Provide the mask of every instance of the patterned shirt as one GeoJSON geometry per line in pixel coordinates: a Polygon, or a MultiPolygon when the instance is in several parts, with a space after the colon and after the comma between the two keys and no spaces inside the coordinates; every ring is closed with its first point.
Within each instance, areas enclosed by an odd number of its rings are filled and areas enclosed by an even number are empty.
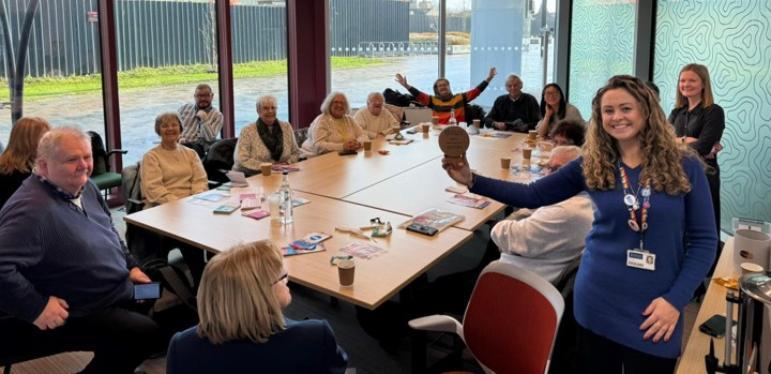
{"type": "Polygon", "coordinates": [[[178,109],[179,114],[183,129],[179,142],[182,143],[194,143],[200,140],[209,144],[213,143],[217,138],[223,126],[223,115],[216,108],[212,107],[205,111],[206,115],[199,119],[196,115],[199,110],[195,104],[185,104],[178,109]]]}

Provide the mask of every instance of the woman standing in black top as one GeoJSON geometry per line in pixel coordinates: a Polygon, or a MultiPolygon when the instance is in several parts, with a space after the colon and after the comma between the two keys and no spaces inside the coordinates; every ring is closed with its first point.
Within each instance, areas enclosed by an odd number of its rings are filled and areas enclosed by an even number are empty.
{"type": "MultiPolygon", "coordinates": [[[[725,125],[725,118],[723,109],[714,102],[709,72],[706,66],[699,64],[687,64],[680,71],[675,107],[669,115],[669,120],[674,126],[678,141],[691,146],[714,171],[707,170],[707,174],[713,205],[718,235],[720,232],[720,179],[717,153],[720,148],[720,142],[725,125]]],[[[720,255],[719,248],[716,260],[720,255]]]]}
{"type": "Polygon", "coordinates": [[[50,130],[50,126],[45,119],[37,117],[23,117],[14,125],[10,135],[8,146],[0,156],[0,209],[27,177],[31,174],[35,161],[38,143],[42,136],[50,130]]]}

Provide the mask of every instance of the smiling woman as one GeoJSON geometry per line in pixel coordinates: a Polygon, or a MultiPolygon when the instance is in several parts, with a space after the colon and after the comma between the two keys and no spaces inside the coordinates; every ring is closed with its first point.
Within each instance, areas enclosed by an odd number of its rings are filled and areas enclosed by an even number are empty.
{"type": "Polygon", "coordinates": [[[512,206],[535,208],[560,202],[583,191],[588,192],[596,211],[592,229],[586,239],[585,250],[575,283],[574,314],[579,327],[579,358],[583,372],[672,372],[679,354],[683,328],[681,313],[712,264],[717,240],[709,197],[709,191],[703,169],[693,152],[678,144],[653,92],[640,79],[629,76],[614,76],[598,91],[592,102],[592,119],[583,150],[583,160],[569,163],[552,174],[528,185],[490,179],[472,173],[467,161],[443,160],[443,166],[454,180],[468,186],[471,192],[487,196],[512,206]]]}

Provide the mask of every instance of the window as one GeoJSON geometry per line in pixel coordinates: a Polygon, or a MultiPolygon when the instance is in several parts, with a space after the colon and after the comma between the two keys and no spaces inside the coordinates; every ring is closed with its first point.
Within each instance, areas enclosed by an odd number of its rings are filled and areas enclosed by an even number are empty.
{"type": "Polygon", "coordinates": [[[437,77],[438,65],[438,6],[430,1],[354,0],[330,0],[330,26],[331,86],[333,90],[345,92],[353,109],[366,106],[366,98],[369,93],[375,91],[381,92],[386,88],[398,89],[404,94],[405,90],[393,80],[396,73],[401,73],[407,76],[409,84],[428,93],[437,77]]]}
{"type": "Polygon", "coordinates": [[[540,100],[540,92],[545,83],[553,81],[554,42],[554,29],[556,0],[524,1],[498,0],[494,1],[448,1],[447,22],[447,36],[448,54],[446,58],[446,74],[456,92],[465,91],[475,86],[488,76],[490,67],[496,66],[498,75],[474,103],[487,108],[491,107],[496,97],[505,94],[505,77],[509,74],[515,74],[521,77],[523,84],[523,91],[531,94],[540,100]],[[544,41],[548,41],[547,58],[544,59],[544,41]],[[544,65],[546,61],[546,82],[544,82],[544,65]],[[544,32],[545,28],[549,31],[548,35],[544,32]]]}
{"type": "MultiPolygon", "coordinates": [[[[77,1],[52,0],[40,2],[33,19],[27,50],[27,61],[25,66],[23,100],[23,116],[42,116],[54,125],[76,125],[86,131],[95,131],[104,138],[104,115],[102,101],[101,60],[98,19],[98,0],[77,1]]],[[[0,74],[0,139],[6,146],[11,131],[12,113],[7,71],[3,68],[0,74]]],[[[29,1],[6,1],[8,23],[15,57],[19,53],[19,42],[29,1]]],[[[8,57],[3,49],[0,53],[1,65],[7,67],[8,57]]]]}
{"type": "Polygon", "coordinates": [[[157,115],[166,112],[176,112],[183,104],[194,103],[195,87],[201,83],[209,83],[214,93],[213,106],[217,107],[219,102],[216,27],[214,0],[190,2],[138,0],[136,1],[115,1],[115,21],[117,46],[122,148],[129,151],[123,158],[125,165],[141,160],[147,151],[158,144],[160,140],[154,131],[154,121],[157,115]]]}
{"type": "Polygon", "coordinates": [[[634,44],[636,9],[637,0],[575,0],[573,3],[570,50],[569,88],[568,93],[570,103],[577,107],[585,118],[589,119],[591,112],[591,101],[598,88],[602,87],[609,78],[617,74],[634,74],[634,44]]]}
{"type": "Polygon", "coordinates": [[[277,119],[289,122],[288,107],[287,45],[286,6],[285,1],[268,1],[242,0],[238,2],[231,2],[231,26],[234,82],[235,126],[235,134],[239,137],[242,127],[257,120],[256,101],[260,96],[271,95],[277,98],[278,110],[277,119]]]}

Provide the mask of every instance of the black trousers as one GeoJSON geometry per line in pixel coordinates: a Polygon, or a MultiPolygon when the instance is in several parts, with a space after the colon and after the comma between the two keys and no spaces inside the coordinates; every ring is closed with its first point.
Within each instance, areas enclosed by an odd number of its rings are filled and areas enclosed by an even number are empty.
{"type": "Polygon", "coordinates": [[[670,373],[674,371],[677,359],[664,358],[644,353],[621,345],[601,336],[595,334],[577,324],[578,339],[579,367],[579,373],[594,374],[649,374],[653,373],[660,374],[670,373]]]}
{"type": "Polygon", "coordinates": [[[179,248],[184,260],[190,271],[194,282],[194,289],[196,289],[200,281],[205,264],[204,257],[206,251],[191,246],[171,238],[165,237],[133,225],[129,225],[126,232],[127,244],[132,254],[144,269],[147,264],[153,261],[161,261],[166,262],[168,254],[173,248],[179,248]]]}
{"type": "Polygon", "coordinates": [[[82,317],[70,317],[63,326],[50,330],[40,330],[33,324],[14,318],[5,318],[0,321],[0,330],[2,334],[0,341],[0,352],[5,356],[33,358],[71,351],[91,351],[95,355],[82,373],[133,373],[136,367],[152,354],[163,350],[165,344],[154,321],[142,313],[131,309],[131,306],[121,307],[116,306],[82,317]]]}
{"type": "Polygon", "coordinates": [[[707,170],[706,175],[711,194],[718,238],[718,244],[716,252],[716,256],[712,266],[708,274],[709,277],[713,274],[716,264],[721,255],[722,249],[719,243],[720,241],[721,225],[720,180],[720,172],[717,163],[713,162],[707,163],[715,170],[707,170]]]}

